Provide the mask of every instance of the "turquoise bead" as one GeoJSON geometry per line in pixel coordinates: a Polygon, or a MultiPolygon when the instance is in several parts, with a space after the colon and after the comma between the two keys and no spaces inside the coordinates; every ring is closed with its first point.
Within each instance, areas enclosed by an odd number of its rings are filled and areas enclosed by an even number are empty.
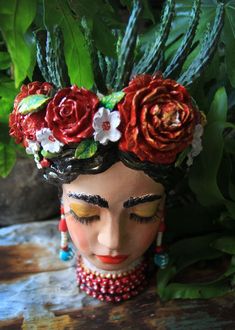
{"type": "Polygon", "coordinates": [[[60,260],[64,261],[68,261],[72,259],[74,255],[74,254],[73,250],[69,247],[67,251],[65,251],[61,249],[59,255],[60,260]]]}
{"type": "Polygon", "coordinates": [[[155,266],[156,265],[161,269],[167,268],[165,267],[167,266],[169,261],[169,257],[167,253],[159,253],[161,254],[155,254],[154,259],[155,266]]]}

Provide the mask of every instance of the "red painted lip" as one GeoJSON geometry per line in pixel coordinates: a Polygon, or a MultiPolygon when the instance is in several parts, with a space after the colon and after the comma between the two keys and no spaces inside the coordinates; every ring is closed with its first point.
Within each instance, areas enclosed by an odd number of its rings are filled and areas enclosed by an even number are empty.
{"type": "Polygon", "coordinates": [[[109,255],[105,256],[101,255],[96,255],[96,256],[101,262],[109,264],[117,264],[121,263],[127,259],[129,257],[126,255],[111,256],[109,255]]]}

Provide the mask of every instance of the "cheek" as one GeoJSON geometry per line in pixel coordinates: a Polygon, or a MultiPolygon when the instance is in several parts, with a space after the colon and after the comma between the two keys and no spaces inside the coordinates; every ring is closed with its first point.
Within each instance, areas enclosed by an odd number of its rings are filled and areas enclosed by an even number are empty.
{"type": "Polygon", "coordinates": [[[66,216],[66,221],[69,233],[72,240],[77,249],[79,249],[80,252],[89,253],[90,248],[91,232],[88,228],[90,226],[87,226],[78,222],[75,222],[72,216],[66,216]]]}
{"type": "Polygon", "coordinates": [[[141,256],[149,247],[156,237],[158,229],[159,224],[140,224],[135,232],[132,237],[133,246],[138,254],[139,255],[141,256]]]}

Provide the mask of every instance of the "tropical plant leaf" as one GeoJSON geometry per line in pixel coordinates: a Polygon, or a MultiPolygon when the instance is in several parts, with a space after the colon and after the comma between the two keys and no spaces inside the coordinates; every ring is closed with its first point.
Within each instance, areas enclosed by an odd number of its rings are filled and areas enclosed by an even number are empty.
{"type": "Polygon", "coordinates": [[[75,158],[80,159],[85,159],[90,158],[96,153],[98,146],[97,142],[91,139],[88,139],[81,142],[76,149],[75,154],[75,158]]]}
{"type": "Polygon", "coordinates": [[[9,68],[11,64],[11,60],[10,56],[8,52],[0,52],[0,70],[3,70],[9,68]]]}
{"type": "Polygon", "coordinates": [[[93,29],[92,31],[93,39],[98,50],[102,52],[104,55],[115,58],[117,57],[115,45],[116,43],[116,39],[114,35],[111,31],[107,24],[106,24],[102,18],[102,15],[98,15],[94,17],[93,24],[93,29]]]}
{"type": "Polygon", "coordinates": [[[38,111],[42,109],[48,102],[51,99],[45,95],[41,94],[36,94],[34,95],[30,95],[22,99],[22,100],[19,104],[18,111],[23,115],[25,115],[29,113],[33,113],[38,111]]]}
{"type": "Polygon", "coordinates": [[[221,296],[234,291],[231,286],[232,277],[228,278],[222,279],[212,283],[184,284],[180,283],[172,283],[165,287],[163,291],[159,292],[161,299],[165,300],[174,299],[208,299],[217,296],[221,296]]]}
{"type": "Polygon", "coordinates": [[[14,66],[15,84],[17,88],[21,82],[28,76],[31,77],[33,69],[34,48],[32,44],[29,40],[26,41],[25,35],[27,30],[30,26],[36,14],[36,0],[14,0],[8,1],[0,0],[0,30],[1,28],[10,55],[14,66]]]}
{"type": "Polygon", "coordinates": [[[106,96],[102,97],[101,102],[101,103],[104,107],[108,109],[113,110],[113,109],[120,100],[124,97],[125,93],[121,91],[120,92],[116,92],[106,96]]]}
{"type": "Polygon", "coordinates": [[[189,174],[189,185],[196,195],[202,205],[210,205],[223,204],[225,200],[218,186],[217,179],[217,175],[223,154],[223,130],[224,130],[227,112],[227,96],[224,88],[220,88],[216,93],[207,118],[209,122],[205,128],[205,132],[203,136],[203,149],[200,155],[195,159],[189,174]]]}
{"type": "Polygon", "coordinates": [[[16,160],[16,153],[14,149],[11,145],[12,144],[4,144],[0,142],[0,176],[4,178],[8,176],[14,165],[16,160]]]}
{"type": "Polygon", "coordinates": [[[212,242],[220,236],[216,232],[211,234],[182,240],[177,242],[171,246],[169,251],[170,257],[170,264],[166,269],[158,271],[157,278],[157,291],[161,298],[165,300],[169,299],[184,298],[205,298],[216,295],[220,295],[220,292],[228,292],[228,287],[221,291],[220,285],[217,287],[222,278],[220,277],[216,282],[194,284],[168,283],[172,282],[176,274],[183,270],[187,267],[201,260],[212,260],[220,257],[224,254],[211,247],[212,242]]]}
{"type": "Polygon", "coordinates": [[[70,9],[65,1],[61,0],[49,1],[51,0],[44,0],[44,20],[46,28],[52,33],[54,26],[58,25],[61,29],[63,33],[64,39],[64,53],[70,79],[71,84],[76,84],[81,87],[91,88],[94,82],[93,78],[93,74],[90,55],[83,35],[79,25],[79,21],[75,20],[71,14],[70,9]]]}
{"type": "Polygon", "coordinates": [[[211,243],[211,247],[212,247],[226,253],[231,254],[235,254],[235,235],[233,236],[224,236],[220,238],[217,239],[211,243]]]}
{"type": "Polygon", "coordinates": [[[224,29],[223,38],[225,45],[225,60],[227,68],[227,73],[230,80],[232,86],[235,87],[235,55],[234,57],[235,51],[235,19],[234,21],[235,13],[235,0],[231,0],[226,2],[225,9],[225,24],[224,29]]]}
{"type": "Polygon", "coordinates": [[[18,92],[18,89],[15,88],[14,81],[11,81],[7,80],[9,81],[4,81],[0,82],[0,98],[8,99],[9,100],[13,101],[15,97],[18,92]]]}

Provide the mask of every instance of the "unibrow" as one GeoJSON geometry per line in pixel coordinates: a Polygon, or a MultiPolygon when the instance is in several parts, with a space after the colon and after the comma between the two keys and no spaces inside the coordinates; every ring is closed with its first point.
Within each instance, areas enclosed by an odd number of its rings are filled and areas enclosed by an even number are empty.
{"type": "Polygon", "coordinates": [[[134,206],[140,204],[148,202],[150,202],[161,199],[162,196],[160,195],[154,195],[150,194],[152,195],[147,195],[139,197],[130,197],[128,200],[124,202],[123,207],[125,208],[129,208],[134,206]]]}
{"type": "Polygon", "coordinates": [[[109,207],[108,203],[105,199],[98,195],[91,195],[81,194],[73,193],[69,192],[67,196],[75,199],[82,200],[88,203],[92,204],[97,205],[102,208],[107,208],[109,207]]]}

